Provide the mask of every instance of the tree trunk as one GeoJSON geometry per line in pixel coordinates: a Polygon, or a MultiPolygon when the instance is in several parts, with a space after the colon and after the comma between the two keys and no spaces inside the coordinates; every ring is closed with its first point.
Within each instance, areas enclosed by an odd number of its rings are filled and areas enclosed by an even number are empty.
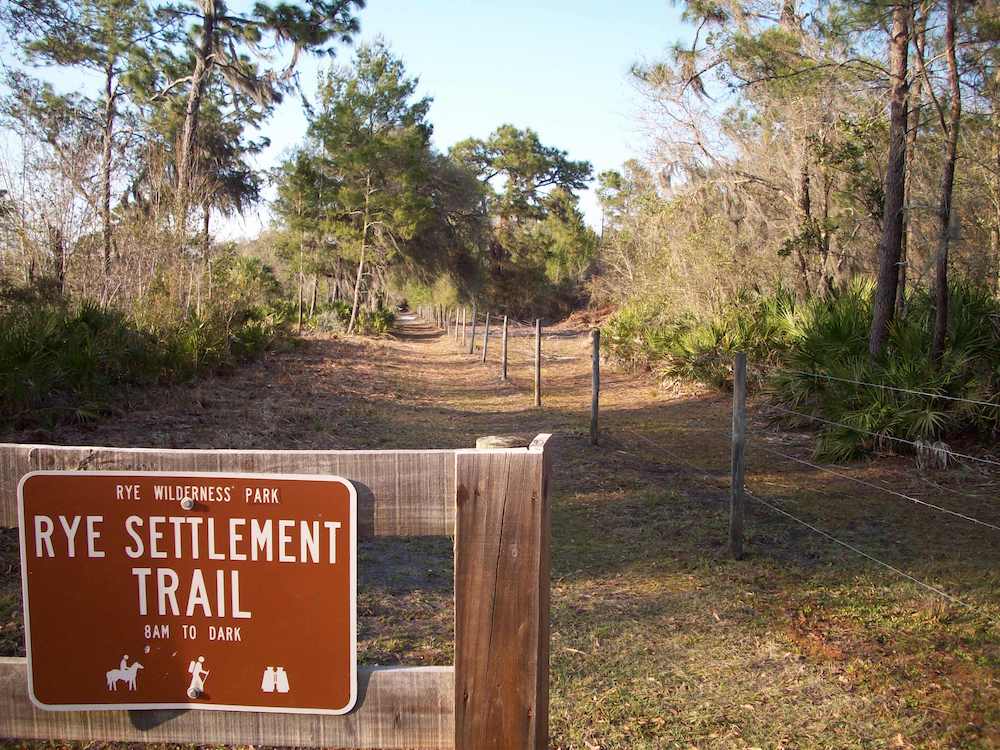
{"type": "Polygon", "coordinates": [[[356,324],[359,310],[360,294],[364,268],[366,244],[369,227],[369,210],[371,190],[371,177],[369,173],[366,179],[366,185],[365,202],[363,218],[363,231],[360,248],[360,255],[354,288],[352,310],[347,331],[348,335],[353,334],[356,324]]]}
{"type": "Polygon", "coordinates": [[[303,325],[303,297],[304,275],[300,269],[298,277],[298,294],[297,317],[297,332],[301,333],[303,325]]]}
{"type": "Polygon", "coordinates": [[[831,233],[828,229],[830,212],[830,193],[832,189],[828,174],[822,171],[823,181],[822,224],[823,228],[820,240],[820,249],[823,272],[823,286],[820,292],[826,296],[831,296],[835,290],[835,281],[836,269],[830,269],[830,263],[831,233]]]}
{"type": "MultiPolygon", "coordinates": [[[[912,180],[907,180],[904,191],[904,228],[901,243],[896,307],[900,314],[905,313],[908,275],[913,228],[909,216],[909,207],[911,202],[912,180]]],[[[917,75],[908,100],[908,115],[909,123],[907,137],[906,159],[908,164],[914,163],[917,142],[922,112],[923,78],[917,75]]],[[[924,60],[926,22],[926,13],[914,20],[913,35],[918,61],[924,60]]]]}
{"type": "Polygon", "coordinates": [[[309,319],[313,319],[317,303],[317,298],[319,282],[319,275],[314,273],[310,304],[308,314],[309,319]]]}
{"type": "MultiPolygon", "coordinates": [[[[801,214],[801,226],[805,232],[812,232],[809,161],[807,153],[803,153],[800,171],[799,188],[799,207],[801,214]]],[[[809,279],[807,262],[802,247],[802,242],[797,242],[796,247],[800,270],[806,298],[812,295],[809,279]]]]}
{"type": "MultiPolygon", "coordinates": [[[[353,294],[352,310],[347,332],[350,336],[354,331],[358,316],[360,300],[360,293],[363,275],[365,258],[365,242],[363,238],[361,246],[361,251],[357,271],[353,294]]],[[[367,228],[367,222],[365,226],[367,228]]]]}
{"type": "Polygon", "coordinates": [[[994,99],[991,115],[992,133],[992,157],[995,170],[993,182],[993,210],[994,214],[991,235],[991,244],[992,256],[996,264],[994,282],[994,294],[1000,294],[1000,108],[998,108],[996,99],[994,99]]]}
{"type": "Polygon", "coordinates": [[[113,63],[108,63],[105,74],[105,104],[100,175],[102,194],[100,208],[102,227],[103,261],[103,271],[105,279],[105,294],[108,281],[111,274],[112,250],[111,207],[111,171],[113,148],[114,124],[116,116],[116,98],[113,63]]]}
{"type": "Polygon", "coordinates": [[[191,78],[185,112],[185,116],[181,139],[178,150],[177,167],[177,214],[178,234],[183,237],[187,219],[190,175],[193,167],[194,144],[197,132],[201,101],[207,79],[213,64],[212,55],[215,42],[215,32],[216,10],[214,0],[200,0],[203,7],[201,42],[195,56],[195,63],[191,78]]]}
{"type": "Polygon", "coordinates": [[[881,237],[878,252],[879,264],[869,339],[869,353],[873,358],[881,355],[887,340],[890,326],[894,317],[903,229],[903,215],[906,174],[907,95],[908,91],[907,70],[909,39],[909,11],[906,5],[895,5],[893,12],[889,54],[891,79],[890,94],[890,121],[888,161],[885,179],[881,237]]]}
{"type": "Polygon", "coordinates": [[[201,313],[201,291],[202,277],[206,272],[210,274],[210,252],[211,248],[210,237],[210,225],[211,211],[209,206],[206,202],[202,207],[201,255],[202,265],[202,270],[199,274],[198,285],[197,283],[198,295],[196,311],[200,315],[201,313]]]}
{"type": "Polygon", "coordinates": [[[67,266],[66,245],[63,234],[60,228],[52,226],[50,223],[47,227],[47,231],[50,253],[52,254],[53,270],[60,294],[65,294],[66,266],[67,266]]]}
{"type": "Polygon", "coordinates": [[[947,336],[949,291],[948,284],[948,262],[953,191],[961,113],[961,94],[956,55],[955,32],[957,14],[954,0],[946,0],[945,50],[948,64],[950,103],[949,120],[944,147],[944,162],[941,179],[938,215],[939,225],[938,244],[935,267],[935,317],[932,350],[932,358],[938,363],[943,355],[947,336]]]}

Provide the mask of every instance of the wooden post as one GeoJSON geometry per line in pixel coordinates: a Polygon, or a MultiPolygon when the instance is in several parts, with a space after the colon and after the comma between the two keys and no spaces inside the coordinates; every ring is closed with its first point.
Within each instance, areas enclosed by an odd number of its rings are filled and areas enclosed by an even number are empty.
{"type": "Polygon", "coordinates": [[[487,359],[490,324],[490,312],[487,310],[483,338],[482,362],[485,364],[487,359]]]}
{"type": "Polygon", "coordinates": [[[470,355],[474,353],[475,339],[477,316],[477,304],[474,302],[472,309],[472,322],[470,336],[469,348],[468,352],[470,355]]]}
{"type": "Polygon", "coordinates": [[[592,445],[598,445],[598,427],[599,405],[600,379],[600,329],[594,329],[591,334],[592,344],[592,390],[590,436],[592,445]]]}
{"type": "Polygon", "coordinates": [[[508,377],[508,316],[505,315],[503,319],[502,334],[502,342],[501,361],[500,374],[501,380],[506,381],[508,377]]]}
{"type": "Polygon", "coordinates": [[[550,450],[545,449],[548,436],[538,436],[529,447],[458,451],[456,455],[456,512],[455,567],[456,625],[455,644],[455,748],[463,750],[543,750],[548,747],[549,585],[550,510],[549,503],[550,450]]]}
{"type": "Polygon", "coordinates": [[[536,319],[535,330],[534,389],[534,405],[540,408],[542,403],[541,396],[541,323],[540,319],[536,319]]]}
{"type": "Polygon", "coordinates": [[[746,353],[739,352],[735,354],[732,426],[731,496],[729,539],[730,553],[734,559],[741,559],[743,555],[743,546],[745,507],[744,483],[745,479],[745,466],[746,400],[747,377],[746,370],[746,353]]]}

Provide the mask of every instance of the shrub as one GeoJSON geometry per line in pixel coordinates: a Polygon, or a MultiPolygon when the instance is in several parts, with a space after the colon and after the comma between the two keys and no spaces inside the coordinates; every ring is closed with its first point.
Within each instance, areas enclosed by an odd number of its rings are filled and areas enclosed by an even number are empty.
{"type": "Polygon", "coordinates": [[[31,291],[2,289],[0,293],[0,420],[16,426],[67,419],[90,419],[109,408],[110,401],[122,388],[145,384],[183,381],[206,371],[219,370],[260,353],[284,333],[282,317],[262,307],[240,307],[227,302],[205,309],[201,315],[163,312],[164,307],[151,303],[137,315],[87,302],[72,304],[60,297],[31,291]]]}
{"type": "Polygon", "coordinates": [[[395,315],[391,310],[384,308],[379,308],[373,311],[363,310],[359,310],[358,325],[358,330],[363,333],[369,335],[385,335],[389,333],[395,321],[395,315]]]}
{"type": "Polygon", "coordinates": [[[799,303],[784,289],[766,295],[754,290],[739,293],[716,314],[702,321],[686,317],[669,319],[653,305],[625,307],[605,325],[603,340],[608,357],[628,368],[654,368],[662,377],[697,380],[720,388],[731,384],[733,355],[740,350],[748,354],[750,386],[765,387],[778,405],[842,425],[822,425],[817,446],[817,456],[837,460],[858,457],[893,438],[930,443],[967,430],[995,434],[1000,427],[1000,409],[950,399],[1000,403],[1000,300],[967,284],[956,284],[951,290],[949,339],[946,351],[938,364],[929,357],[934,304],[926,290],[913,291],[905,314],[896,318],[883,356],[875,362],[867,355],[873,284],[860,280],[827,297],[799,303]],[[860,386],[845,380],[874,384],[860,386]]]}

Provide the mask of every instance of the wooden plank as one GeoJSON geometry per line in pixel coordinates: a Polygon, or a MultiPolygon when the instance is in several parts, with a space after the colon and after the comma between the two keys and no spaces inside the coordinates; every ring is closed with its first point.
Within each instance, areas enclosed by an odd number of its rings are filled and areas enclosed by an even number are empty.
{"type": "Polygon", "coordinates": [[[84,470],[241,472],[339,475],[354,481],[358,491],[358,538],[378,536],[454,535],[454,450],[398,451],[305,451],[149,449],[145,448],[75,447],[43,445],[0,444],[0,528],[17,526],[16,489],[22,476],[32,470],[45,469],[84,470]]]}
{"type": "Polygon", "coordinates": [[[222,711],[151,711],[53,712],[36,709],[28,697],[26,659],[0,656],[0,738],[138,742],[162,742],[207,745],[252,745],[371,748],[407,748],[434,750],[454,747],[454,672],[452,667],[392,667],[360,668],[358,708],[345,716],[222,711]]]}
{"type": "Polygon", "coordinates": [[[455,719],[456,747],[466,750],[543,750],[548,741],[549,505],[548,494],[549,452],[545,451],[547,436],[539,436],[528,449],[459,451],[456,456],[456,491],[457,503],[455,576],[456,610],[455,719]]]}

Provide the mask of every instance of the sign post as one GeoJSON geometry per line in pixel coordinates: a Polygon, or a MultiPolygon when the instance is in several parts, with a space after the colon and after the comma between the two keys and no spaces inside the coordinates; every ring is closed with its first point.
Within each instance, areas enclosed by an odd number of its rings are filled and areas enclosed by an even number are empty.
{"type": "Polygon", "coordinates": [[[30,699],[41,709],[81,710],[181,708],[270,712],[343,714],[351,710],[357,697],[356,630],[356,552],[357,498],[352,483],[334,476],[144,472],[81,472],[43,471],[26,474],[17,489],[30,699]]]}

